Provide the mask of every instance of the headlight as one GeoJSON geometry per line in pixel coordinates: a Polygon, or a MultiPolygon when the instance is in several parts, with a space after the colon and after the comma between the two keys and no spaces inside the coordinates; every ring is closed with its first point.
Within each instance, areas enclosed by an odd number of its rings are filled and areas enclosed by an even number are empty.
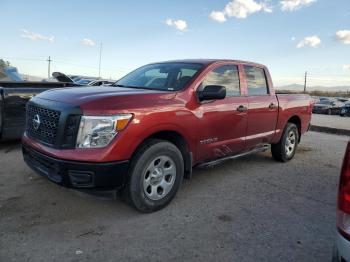
{"type": "Polygon", "coordinates": [[[77,138],[76,147],[79,148],[99,148],[107,146],[116,135],[120,131],[124,129],[132,118],[132,114],[119,114],[112,116],[82,116],[81,119],[77,138]]]}

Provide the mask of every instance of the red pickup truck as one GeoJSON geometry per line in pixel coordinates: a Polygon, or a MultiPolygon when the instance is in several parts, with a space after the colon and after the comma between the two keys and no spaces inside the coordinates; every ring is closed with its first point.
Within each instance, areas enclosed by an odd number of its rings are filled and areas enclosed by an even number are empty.
{"type": "Polygon", "coordinates": [[[24,160],[35,171],[59,184],[76,188],[90,188],[119,189],[122,194],[134,207],[143,212],[152,212],[160,209],[170,202],[178,190],[183,178],[191,178],[192,167],[213,165],[225,160],[263,151],[271,147],[272,155],[276,160],[285,162],[293,158],[302,134],[308,130],[311,117],[313,102],[308,95],[276,95],[273,86],[268,69],[261,64],[232,60],[180,60],[150,64],[137,69],[124,77],[111,86],[100,87],[70,88],[46,91],[31,99],[27,105],[26,131],[22,139],[24,160]]]}

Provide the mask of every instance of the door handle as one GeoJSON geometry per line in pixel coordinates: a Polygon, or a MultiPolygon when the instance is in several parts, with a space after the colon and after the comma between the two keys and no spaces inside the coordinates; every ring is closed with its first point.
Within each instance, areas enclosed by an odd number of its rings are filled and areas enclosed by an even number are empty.
{"type": "Polygon", "coordinates": [[[276,109],[277,107],[278,106],[273,103],[270,103],[269,108],[270,109],[276,109]]]}
{"type": "Polygon", "coordinates": [[[248,110],[247,107],[246,107],[242,105],[241,105],[237,107],[237,111],[240,112],[244,112],[248,110]]]}

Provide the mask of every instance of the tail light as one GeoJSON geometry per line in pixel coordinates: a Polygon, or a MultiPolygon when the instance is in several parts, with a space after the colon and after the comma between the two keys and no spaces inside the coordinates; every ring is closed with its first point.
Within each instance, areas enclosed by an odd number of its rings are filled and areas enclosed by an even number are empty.
{"type": "Polygon", "coordinates": [[[340,233],[346,238],[350,240],[350,141],[349,141],[345,155],[341,172],[339,186],[338,199],[337,222],[337,226],[340,233]]]}

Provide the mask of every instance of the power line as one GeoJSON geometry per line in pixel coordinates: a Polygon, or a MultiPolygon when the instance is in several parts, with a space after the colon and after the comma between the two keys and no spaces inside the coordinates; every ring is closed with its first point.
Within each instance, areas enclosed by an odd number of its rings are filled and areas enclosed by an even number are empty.
{"type": "MultiPolygon", "coordinates": [[[[42,62],[46,62],[48,61],[47,58],[34,58],[18,57],[14,57],[0,56],[0,58],[5,59],[23,60],[34,61],[42,62]]],[[[79,67],[86,67],[98,69],[98,66],[87,65],[74,63],[75,62],[65,61],[55,60],[51,60],[51,62],[64,64],[71,65],[79,67]]],[[[134,68],[116,67],[101,67],[101,70],[111,70],[123,72],[131,71],[134,68]]]]}
{"type": "MultiPolygon", "coordinates": [[[[56,64],[62,64],[74,66],[78,67],[82,67],[94,69],[98,69],[98,67],[96,66],[89,65],[85,65],[73,63],[60,61],[54,60],[53,62],[56,64]]],[[[121,72],[123,73],[131,71],[131,69],[121,68],[118,69],[116,68],[101,67],[101,70],[105,70],[112,71],[121,72]]]]}
{"type": "Polygon", "coordinates": [[[45,58],[40,59],[38,58],[31,58],[15,57],[8,57],[0,56],[0,58],[5,59],[21,60],[35,61],[39,61],[43,62],[48,60],[45,58]]]}
{"type": "MultiPolygon", "coordinates": [[[[350,74],[327,74],[327,76],[343,77],[345,77],[350,78],[350,74]]],[[[312,73],[308,75],[313,76],[317,76],[315,77],[320,76],[326,76],[323,74],[318,74],[312,73]]]]}

